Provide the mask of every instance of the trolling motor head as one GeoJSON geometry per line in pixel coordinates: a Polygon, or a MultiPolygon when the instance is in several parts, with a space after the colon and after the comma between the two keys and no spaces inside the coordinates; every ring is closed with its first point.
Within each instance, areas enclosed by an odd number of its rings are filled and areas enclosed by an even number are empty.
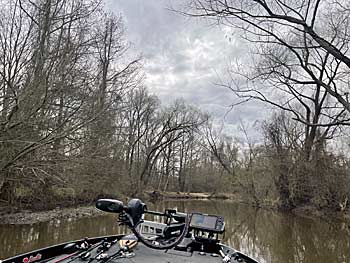
{"type": "Polygon", "coordinates": [[[106,199],[100,199],[95,203],[96,208],[105,212],[116,213],[121,213],[124,209],[124,207],[123,202],[119,201],[120,200],[106,199]]]}
{"type": "Polygon", "coordinates": [[[122,201],[111,199],[99,199],[96,203],[96,208],[106,212],[121,214],[121,218],[124,218],[123,222],[124,220],[129,221],[123,223],[127,224],[131,227],[135,227],[136,226],[141,222],[142,216],[145,212],[147,208],[145,204],[139,199],[131,199],[125,207],[122,201]],[[122,216],[124,215],[128,215],[126,217],[122,216]]]}

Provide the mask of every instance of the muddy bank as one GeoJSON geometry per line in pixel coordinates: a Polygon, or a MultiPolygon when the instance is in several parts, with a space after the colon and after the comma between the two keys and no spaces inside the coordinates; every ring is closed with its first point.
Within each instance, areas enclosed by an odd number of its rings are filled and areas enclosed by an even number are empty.
{"type": "Polygon", "coordinates": [[[80,206],[82,207],[68,208],[56,208],[52,210],[36,212],[29,211],[25,211],[8,214],[4,214],[0,215],[0,224],[31,224],[55,220],[59,220],[64,219],[62,220],[75,219],[85,217],[91,217],[100,215],[104,212],[98,210],[93,206],[80,206]]]}
{"type": "MultiPolygon", "coordinates": [[[[67,208],[57,208],[49,210],[39,211],[24,210],[12,213],[0,211],[0,224],[31,224],[55,220],[72,220],[85,217],[92,217],[101,215],[104,213],[95,208],[93,204],[67,208]]],[[[249,203],[243,202],[239,196],[234,194],[228,194],[222,193],[218,194],[202,193],[167,192],[146,191],[141,199],[147,202],[156,202],[162,200],[206,200],[210,199],[223,200],[231,200],[238,203],[244,203],[250,205],[249,203]]],[[[313,206],[305,206],[296,208],[288,212],[298,216],[310,218],[320,218],[326,221],[341,220],[339,221],[350,222],[350,211],[346,210],[346,211],[339,212],[328,210],[320,210],[313,206]]],[[[266,205],[260,205],[258,209],[279,211],[276,206],[266,205]]],[[[124,201],[130,198],[126,198],[124,201]]]]}
{"type": "MultiPolygon", "coordinates": [[[[55,220],[62,220],[75,219],[85,217],[90,217],[97,216],[103,214],[103,212],[98,210],[92,204],[83,206],[67,208],[63,208],[58,207],[54,209],[40,211],[26,210],[19,211],[15,212],[0,212],[0,224],[31,224],[55,220]]],[[[174,199],[180,200],[203,199],[224,199],[237,200],[237,196],[230,194],[225,194],[195,193],[173,192],[168,192],[148,191],[143,194],[144,195],[140,198],[145,201],[169,200],[174,199]]]]}
{"type": "Polygon", "coordinates": [[[309,218],[320,218],[326,221],[331,221],[333,222],[335,220],[350,223],[350,212],[348,209],[343,211],[336,211],[329,209],[321,209],[321,210],[316,207],[311,205],[307,205],[307,206],[298,207],[291,210],[290,212],[295,215],[302,217],[309,218]]]}
{"type": "Polygon", "coordinates": [[[146,191],[145,194],[150,200],[154,200],[175,199],[180,199],[178,200],[185,199],[221,199],[238,200],[240,199],[237,195],[233,194],[225,193],[199,193],[179,192],[170,192],[150,191],[146,191]]]}

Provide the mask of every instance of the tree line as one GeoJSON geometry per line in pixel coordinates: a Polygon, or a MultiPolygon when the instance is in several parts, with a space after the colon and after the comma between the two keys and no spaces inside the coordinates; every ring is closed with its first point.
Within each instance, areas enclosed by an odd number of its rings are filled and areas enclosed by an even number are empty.
{"type": "Polygon", "coordinates": [[[307,205],[342,210],[347,209],[350,178],[349,156],[330,150],[336,136],[345,136],[349,124],[347,47],[349,42],[347,27],[349,9],[346,2],[332,1],[331,8],[322,8],[328,1],[243,1],[190,0],[191,16],[208,17],[237,29],[245,40],[254,44],[258,60],[245,71],[240,64],[230,68],[232,79],[222,85],[232,90],[239,103],[254,100],[261,101],[276,108],[273,117],[261,121],[262,141],[257,145],[249,136],[249,131],[242,125],[243,141],[237,140],[237,134],[224,134],[210,115],[180,100],[165,106],[143,86],[142,59],[131,54],[122,17],[106,12],[100,0],[62,0],[4,1],[0,16],[0,203],[6,205],[45,208],[64,202],[74,203],[91,201],[102,195],[116,195],[137,196],[147,190],[234,193],[242,199],[258,206],[271,205],[286,209],[307,205]]]}
{"type": "Polygon", "coordinates": [[[4,1],[0,13],[0,156],[0,203],[11,205],[37,205],[39,208],[67,201],[75,202],[92,200],[99,195],[109,194],[137,195],[146,189],[212,191],[217,181],[209,172],[223,170],[200,140],[201,130],[208,123],[209,117],[195,108],[179,100],[168,106],[162,106],[158,98],[150,94],[142,83],[143,76],[141,58],[133,56],[130,51],[130,44],[125,35],[125,28],[122,17],[106,12],[101,1],[93,0],[44,0],[28,1],[4,1]]]}
{"type": "Polygon", "coordinates": [[[228,1],[212,0],[189,0],[184,14],[193,17],[204,18],[231,29],[233,34],[249,46],[250,60],[231,64],[230,71],[231,79],[221,85],[235,93],[237,101],[234,105],[252,101],[259,101],[273,108],[277,114],[262,125],[265,142],[263,147],[250,147],[247,171],[253,177],[260,176],[251,180],[250,187],[254,202],[258,203],[266,197],[271,196],[269,186],[273,186],[275,198],[282,208],[289,209],[302,205],[315,204],[319,207],[329,207],[337,209],[346,209],[349,190],[347,186],[349,178],[348,157],[331,148],[335,138],[340,137],[347,138],[350,114],[349,93],[349,71],[350,67],[349,40],[350,5],[348,1],[338,0],[295,0],[291,1],[275,0],[232,0],[228,1]],[[262,174],[257,176],[255,168],[262,174]]]}

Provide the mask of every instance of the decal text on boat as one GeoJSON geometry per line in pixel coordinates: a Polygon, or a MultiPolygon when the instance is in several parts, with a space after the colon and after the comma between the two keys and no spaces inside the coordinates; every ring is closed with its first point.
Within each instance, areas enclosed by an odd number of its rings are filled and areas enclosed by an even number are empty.
{"type": "Polygon", "coordinates": [[[37,261],[41,259],[42,257],[42,255],[38,253],[36,256],[31,256],[28,258],[29,257],[23,258],[22,262],[25,263],[29,263],[37,261]]]}

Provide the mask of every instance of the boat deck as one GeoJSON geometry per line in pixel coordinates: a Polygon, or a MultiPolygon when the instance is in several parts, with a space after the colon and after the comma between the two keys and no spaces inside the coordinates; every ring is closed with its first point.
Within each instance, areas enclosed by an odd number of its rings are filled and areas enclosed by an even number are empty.
{"type": "MultiPolygon", "coordinates": [[[[79,257],[75,258],[67,255],[61,255],[57,257],[51,259],[46,263],[98,263],[132,263],[130,262],[136,263],[140,262],[145,263],[154,263],[158,262],[171,263],[184,263],[188,262],[197,263],[206,263],[223,262],[221,256],[215,254],[209,253],[205,253],[197,251],[192,252],[176,250],[172,249],[168,250],[157,250],[149,248],[142,244],[138,242],[136,246],[128,252],[117,255],[114,258],[113,255],[117,254],[120,249],[119,241],[117,242],[107,250],[108,251],[103,252],[105,258],[97,258],[98,254],[102,252],[97,248],[92,251],[88,257],[84,259],[79,257]],[[67,257],[66,259],[63,258],[67,257]]],[[[239,261],[231,260],[232,263],[241,262],[245,261],[239,261]]],[[[230,249],[229,253],[233,253],[234,251],[230,249]]]]}
{"type": "MultiPolygon", "coordinates": [[[[188,251],[189,247],[185,243],[181,243],[184,250],[173,249],[165,250],[153,249],[149,248],[137,241],[136,237],[132,235],[123,236],[120,235],[116,236],[111,236],[89,239],[88,241],[90,248],[76,250],[70,251],[67,247],[74,248],[81,245],[87,241],[81,240],[70,243],[66,243],[34,251],[3,260],[2,263],[92,263],[136,263],[140,262],[145,263],[155,263],[159,262],[170,263],[185,263],[189,262],[196,263],[207,263],[224,262],[221,256],[216,253],[196,251],[199,249],[194,249],[194,251],[188,251]]],[[[258,263],[258,262],[235,250],[221,244],[221,248],[225,254],[230,256],[231,260],[227,262],[236,263],[258,263]]],[[[218,251],[216,250],[205,250],[208,251],[218,251]]]]}
{"type": "Polygon", "coordinates": [[[172,250],[157,250],[146,247],[142,244],[138,244],[134,250],[133,249],[134,256],[127,258],[123,258],[115,260],[114,262],[132,262],[136,263],[141,262],[145,263],[165,262],[173,263],[180,262],[184,263],[187,262],[209,263],[210,262],[222,262],[222,258],[218,255],[210,254],[206,253],[192,252],[172,250]]]}

